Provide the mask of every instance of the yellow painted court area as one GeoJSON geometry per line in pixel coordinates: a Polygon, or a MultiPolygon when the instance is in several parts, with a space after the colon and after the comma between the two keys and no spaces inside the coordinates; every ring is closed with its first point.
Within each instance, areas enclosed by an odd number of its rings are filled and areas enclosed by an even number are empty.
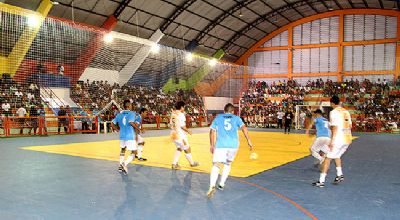
{"type": "MultiPolygon", "coordinates": [[[[314,139],[304,134],[294,134],[286,135],[282,133],[272,132],[250,132],[250,136],[255,147],[255,150],[258,155],[258,160],[252,160],[248,157],[250,153],[244,136],[240,133],[240,149],[236,158],[232,166],[231,176],[240,177],[246,177],[274,168],[310,155],[309,148],[314,139]]],[[[89,142],[81,143],[75,143],[59,145],[37,146],[25,147],[22,149],[51,153],[61,154],[95,159],[117,161],[119,160],[119,140],[114,140],[110,141],[89,142]]],[[[167,135],[159,137],[145,137],[146,144],[144,148],[143,156],[149,160],[145,162],[135,161],[133,163],[142,165],[166,168],[171,168],[175,146],[167,135]]],[[[189,141],[192,149],[192,153],[194,160],[199,162],[201,166],[191,169],[183,153],[182,154],[179,163],[183,170],[188,170],[209,173],[212,165],[212,156],[209,150],[209,138],[207,132],[202,134],[195,134],[189,137],[189,141]]],[[[117,162],[115,167],[117,168],[117,162]]]]}

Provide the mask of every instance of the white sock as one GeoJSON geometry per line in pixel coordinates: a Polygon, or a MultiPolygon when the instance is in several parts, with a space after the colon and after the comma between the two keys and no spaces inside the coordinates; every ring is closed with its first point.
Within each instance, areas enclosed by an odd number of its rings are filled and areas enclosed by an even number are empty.
{"type": "Polygon", "coordinates": [[[342,168],[343,167],[336,167],[337,172],[337,176],[342,176],[343,175],[342,168]]]}
{"type": "Polygon", "coordinates": [[[130,154],[127,159],[124,163],[126,165],[127,165],[131,162],[132,162],[135,156],[134,154],[130,154]]]}
{"type": "Polygon", "coordinates": [[[181,153],[182,152],[177,150],[175,153],[173,163],[175,165],[178,163],[181,153]]]}
{"type": "Polygon", "coordinates": [[[125,154],[124,153],[120,153],[120,157],[119,162],[121,165],[123,163],[125,158],[125,154]]]}
{"type": "Polygon", "coordinates": [[[186,153],[185,156],[189,163],[192,165],[194,162],[192,158],[192,157],[191,153],[186,153]]]}
{"type": "Polygon", "coordinates": [[[327,175],[326,173],[321,173],[320,176],[319,181],[320,183],[324,183],[325,181],[325,179],[327,175]]]}
{"type": "Polygon", "coordinates": [[[216,183],[218,179],[219,173],[220,168],[216,165],[213,165],[212,170],[211,168],[210,181],[210,188],[213,187],[215,187],[216,183]]]}
{"type": "Polygon", "coordinates": [[[143,145],[138,145],[137,153],[137,157],[140,158],[142,157],[143,145]]]}
{"type": "Polygon", "coordinates": [[[227,179],[229,175],[231,169],[231,165],[229,165],[225,164],[222,172],[220,183],[221,186],[224,186],[227,179]]]}

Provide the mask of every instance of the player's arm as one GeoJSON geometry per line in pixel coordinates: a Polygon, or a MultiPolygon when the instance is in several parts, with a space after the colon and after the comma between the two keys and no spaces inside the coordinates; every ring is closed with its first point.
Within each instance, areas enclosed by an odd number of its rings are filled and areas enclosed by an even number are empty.
{"type": "Polygon", "coordinates": [[[314,124],[314,122],[315,118],[313,116],[311,120],[311,121],[307,127],[306,131],[306,135],[307,133],[308,135],[310,130],[314,124]]]}
{"type": "Polygon", "coordinates": [[[243,133],[247,141],[249,147],[251,151],[253,150],[253,146],[249,137],[247,127],[243,124],[241,127],[243,133]]]}
{"type": "Polygon", "coordinates": [[[183,126],[180,128],[186,132],[191,135],[193,133],[185,126],[183,126]]]}
{"type": "Polygon", "coordinates": [[[116,125],[114,121],[112,121],[110,125],[111,125],[112,129],[115,131],[119,131],[119,130],[116,125]]]}
{"type": "Polygon", "coordinates": [[[212,128],[211,127],[209,135],[210,139],[210,152],[213,153],[214,153],[215,148],[216,136],[216,130],[212,128]]]}

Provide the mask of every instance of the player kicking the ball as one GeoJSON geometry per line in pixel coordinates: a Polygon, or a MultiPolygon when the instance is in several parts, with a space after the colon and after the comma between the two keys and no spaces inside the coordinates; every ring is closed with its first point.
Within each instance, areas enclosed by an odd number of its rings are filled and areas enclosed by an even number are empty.
{"type": "Polygon", "coordinates": [[[187,134],[192,134],[190,130],[186,126],[186,118],[184,114],[184,109],[185,103],[182,101],[178,101],[175,106],[175,110],[172,112],[170,121],[171,131],[171,138],[175,144],[177,148],[175,153],[172,165],[172,169],[176,170],[181,168],[178,164],[182,149],[185,153],[186,158],[190,164],[191,168],[192,167],[200,166],[198,162],[193,161],[191,151],[188,140],[187,134]]]}
{"type": "Polygon", "coordinates": [[[316,130],[316,138],[312,145],[310,149],[312,156],[316,158],[318,161],[317,165],[322,164],[325,159],[326,154],[330,151],[329,150],[328,144],[329,145],[331,141],[331,133],[329,127],[329,121],[322,116],[322,112],[319,108],[313,112],[315,114],[313,119],[309,125],[306,131],[306,134],[309,134],[309,130],[312,128],[313,124],[315,124],[316,130]]]}
{"type": "Polygon", "coordinates": [[[210,185],[209,189],[207,193],[207,197],[210,198],[213,196],[216,190],[216,183],[219,176],[220,166],[223,166],[221,178],[219,183],[217,187],[219,190],[223,190],[231,169],[231,163],[233,162],[239,147],[239,143],[238,130],[240,127],[247,140],[250,151],[254,150],[252,144],[248,135],[248,131],[241,118],[233,114],[234,110],[234,106],[229,102],[224,108],[224,113],[217,116],[212,123],[210,129],[210,150],[213,155],[213,165],[211,170],[210,179],[210,185]]]}
{"type": "Polygon", "coordinates": [[[127,166],[134,158],[137,153],[136,134],[138,130],[137,124],[135,122],[135,113],[131,111],[131,104],[129,100],[125,100],[123,104],[125,110],[121,111],[112,121],[111,125],[113,129],[120,132],[120,147],[121,149],[120,154],[120,158],[119,162],[120,164],[118,170],[124,174],[128,174],[127,166]],[[131,150],[131,156],[130,154],[124,162],[126,149],[131,150]],[[117,123],[120,129],[116,128],[117,123]]]}
{"type": "Polygon", "coordinates": [[[332,158],[335,162],[337,175],[333,183],[338,184],[344,180],[341,163],[341,156],[345,153],[352,141],[351,126],[352,125],[350,113],[342,107],[340,105],[340,100],[338,96],[334,96],[330,99],[331,105],[334,109],[330,113],[330,122],[332,134],[331,141],[329,145],[330,150],[327,154],[326,158],[323,163],[319,181],[313,183],[312,185],[318,187],[325,187],[325,180],[332,158]]]}
{"type": "Polygon", "coordinates": [[[147,117],[148,112],[146,108],[141,108],[140,111],[135,120],[136,124],[137,124],[140,131],[137,136],[137,140],[138,146],[136,158],[140,161],[147,161],[147,159],[142,157],[143,148],[145,143],[144,138],[140,135],[144,133],[144,130],[142,125],[143,121],[143,118],[147,117]]]}

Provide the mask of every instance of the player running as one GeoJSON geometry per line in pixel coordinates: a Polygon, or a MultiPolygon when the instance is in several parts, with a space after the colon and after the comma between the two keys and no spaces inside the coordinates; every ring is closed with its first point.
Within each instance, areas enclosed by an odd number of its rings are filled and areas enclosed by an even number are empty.
{"type": "Polygon", "coordinates": [[[329,145],[330,150],[327,154],[326,158],[323,163],[319,181],[313,183],[312,185],[318,187],[325,187],[325,179],[327,175],[329,168],[331,160],[334,159],[336,167],[337,175],[333,183],[338,184],[344,180],[342,169],[341,160],[341,156],[345,153],[352,141],[351,127],[352,125],[350,113],[340,105],[340,100],[338,96],[334,96],[330,99],[331,105],[334,109],[330,113],[330,123],[332,134],[331,141],[329,145]]]}
{"type": "Polygon", "coordinates": [[[329,127],[329,121],[325,118],[322,115],[322,110],[318,109],[314,111],[314,115],[315,115],[313,119],[309,125],[306,131],[306,134],[309,134],[309,131],[315,123],[316,131],[316,138],[313,143],[310,149],[312,156],[316,158],[318,161],[317,165],[318,164],[322,164],[325,159],[326,154],[330,151],[329,150],[328,144],[329,146],[331,139],[331,133],[329,127]]]}
{"type": "Polygon", "coordinates": [[[186,118],[184,114],[184,109],[185,103],[182,101],[178,101],[175,106],[175,110],[172,112],[170,121],[171,131],[171,138],[175,144],[177,149],[175,153],[172,165],[172,169],[176,170],[181,168],[178,164],[182,149],[185,153],[186,158],[190,164],[191,168],[192,167],[200,166],[198,162],[193,161],[191,151],[188,140],[187,135],[192,133],[186,126],[186,118]]]}
{"type": "Polygon", "coordinates": [[[124,100],[123,106],[125,110],[121,111],[112,121],[111,125],[113,129],[120,132],[120,147],[121,149],[120,154],[120,158],[119,162],[120,164],[118,170],[126,175],[128,172],[127,165],[134,159],[137,152],[136,134],[138,130],[139,130],[135,121],[135,113],[131,111],[130,112],[131,106],[130,100],[124,100]],[[126,149],[132,152],[131,153],[124,162],[126,149]],[[116,128],[117,123],[120,129],[116,128]]]}
{"type": "Polygon", "coordinates": [[[148,111],[146,108],[141,108],[139,113],[136,117],[135,121],[140,131],[137,136],[137,140],[138,146],[136,158],[140,161],[147,161],[147,159],[142,157],[143,148],[145,143],[144,138],[140,135],[144,133],[144,130],[142,125],[143,121],[144,118],[147,117],[148,111]]]}
{"type": "Polygon", "coordinates": [[[234,106],[229,102],[224,108],[224,113],[217,116],[212,123],[210,129],[210,150],[213,155],[213,165],[211,170],[210,179],[210,185],[209,189],[207,193],[207,197],[210,198],[213,196],[216,190],[216,184],[219,174],[220,170],[220,166],[223,166],[220,182],[217,187],[219,190],[223,190],[231,169],[231,164],[234,160],[238,150],[239,144],[238,129],[241,128],[244,135],[245,135],[250,151],[254,149],[248,135],[248,131],[241,118],[233,114],[234,110],[234,106]]]}

